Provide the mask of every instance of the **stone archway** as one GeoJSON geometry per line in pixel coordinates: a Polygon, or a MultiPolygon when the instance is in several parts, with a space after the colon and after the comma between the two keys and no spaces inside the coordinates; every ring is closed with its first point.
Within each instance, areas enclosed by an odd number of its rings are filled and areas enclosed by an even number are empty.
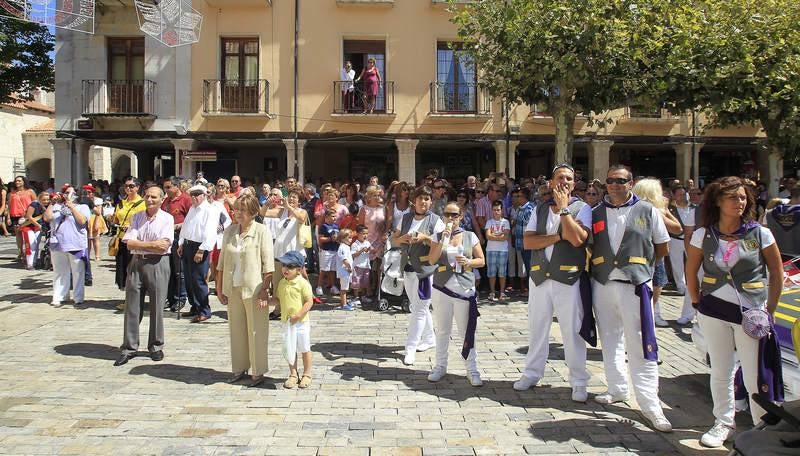
{"type": "Polygon", "coordinates": [[[112,180],[122,179],[123,178],[131,175],[131,160],[129,156],[125,154],[119,156],[113,161],[112,168],[112,180]]]}
{"type": "Polygon", "coordinates": [[[51,176],[52,164],[52,160],[49,158],[40,158],[33,161],[27,165],[26,173],[29,180],[41,182],[47,182],[51,176]]]}

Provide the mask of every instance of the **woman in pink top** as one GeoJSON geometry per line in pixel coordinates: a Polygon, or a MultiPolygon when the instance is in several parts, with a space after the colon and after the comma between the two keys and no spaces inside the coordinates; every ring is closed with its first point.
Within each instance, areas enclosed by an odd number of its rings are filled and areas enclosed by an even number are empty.
{"type": "Polygon", "coordinates": [[[358,216],[358,223],[365,225],[368,229],[367,239],[372,247],[370,254],[370,261],[372,272],[370,282],[370,286],[367,292],[368,296],[372,297],[375,293],[382,257],[386,241],[386,235],[385,224],[386,220],[385,209],[381,200],[380,189],[375,186],[371,186],[366,189],[364,199],[366,204],[361,207],[358,216]]]}
{"type": "Polygon", "coordinates": [[[359,76],[354,82],[358,82],[363,79],[364,80],[363,89],[364,114],[368,113],[372,114],[374,109],[379,91],[379,86],[381,82],[381,77],[376,65],[376,60],[373,58],[369,58],[366,69],[365,67],[359,76]]]}
{"type": "Polygon", "coordinates": [[[24,260],[23,241],[22,242],[21,232],[17,229],[22,222],[24,222],[27,209],[36,198],[35,192],[29,187],[27,179],[22,176],[17,176],[14,180],[14,185],[8,196],[9,216],[9,226],[15,231],[18,251],[18,260],[24,260]]]}

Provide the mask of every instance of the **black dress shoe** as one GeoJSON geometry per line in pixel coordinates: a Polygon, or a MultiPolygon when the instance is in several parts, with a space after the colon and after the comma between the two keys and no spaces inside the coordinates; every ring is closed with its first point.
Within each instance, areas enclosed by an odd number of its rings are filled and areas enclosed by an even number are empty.
{"type": "Polygon", "coordinates": [[[135,355],[133,354],[126,354],[124,353],[119,356],[119,358],[114,362],[114,366],[120,366],[125,364],[131,359],[135,357],[135,355]]]}
{"type": "Polygon", "coordinates": [[[84,285],[88,287],[89,286],[93,286],[93,280],[91,279],[85,279],[85,283],[84,285]]]}
{"type": "Polygon", "coordinates": [[[150,354],[150,358],[154,361],[159,361],[163,360],[164,356],[164,354],[162,350],[157,350],[159,351],[151,352],[150,354]]]}

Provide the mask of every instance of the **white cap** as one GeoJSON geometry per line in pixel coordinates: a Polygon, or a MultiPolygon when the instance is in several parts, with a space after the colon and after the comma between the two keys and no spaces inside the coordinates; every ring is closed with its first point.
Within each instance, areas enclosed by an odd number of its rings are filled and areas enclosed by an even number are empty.
{"type": "Polygon", "coordinates": [[[201,192],[204,194],[208,194],[208,190],[207,187],[201,184],[197,184],[189,188],[188,191],[189,194],[196,192],[201,192]]]}

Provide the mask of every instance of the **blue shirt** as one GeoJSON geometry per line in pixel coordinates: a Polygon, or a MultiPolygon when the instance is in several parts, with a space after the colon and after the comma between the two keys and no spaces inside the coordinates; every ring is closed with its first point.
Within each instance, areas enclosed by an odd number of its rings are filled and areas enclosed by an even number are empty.
{"type": "Polygon", "coordinates": [[[513,231],[514,243],[515,244],[514,248],[520,250],[524,249],[523,243],[524,237],[524,231],[528,223],[534,208],[533,204],[529,201],[518,208],[513,231]]]}
{"type": "MultiPolygon", "coordinates": [[[[320,227],[319,231],[319,235],[327,237],[337,237],[339,230],[339,226],[335,223],[331,224],[327,224],[323,223],[320,227]]],[[[328,243],[320,244],[322,250],[328,251],[337,252],[339,247],[339,242],[329,242],[328,243]]]]}

